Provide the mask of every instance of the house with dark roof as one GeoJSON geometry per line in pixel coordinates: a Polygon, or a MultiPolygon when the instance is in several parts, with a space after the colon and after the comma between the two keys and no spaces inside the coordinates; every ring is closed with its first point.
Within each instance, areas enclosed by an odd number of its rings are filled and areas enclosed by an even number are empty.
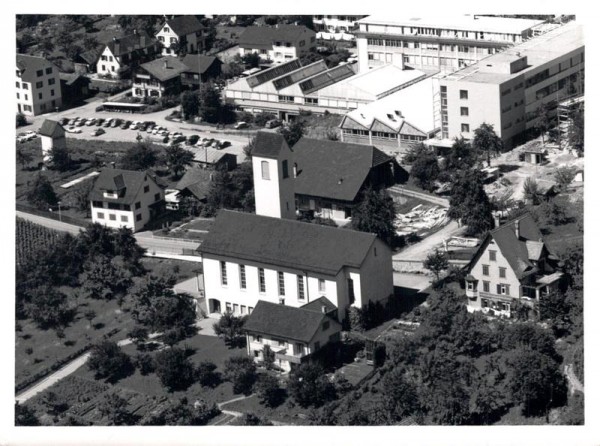
{"type": "Polygon", "coordinates": [[[290,371],[296,366],[306,361],[314,354],[330,343],[339,341],[342,327],[338,321],[327,314],[325,306],[314,308],[309,304],[299,307],[277,304],[265,301],[259,301],[244,324],[247,340],[247,352],[258,363],[264,362],[266,357],[270,356],[274,364],[284,371],[290,371]]]}
{"type": "Polygon", "coordinates": [[[150,171],[134,171],[118,169],[104,168],[97,177],[89,196],[91,207],[92,221],[113,228],[128,227],[135,232],[144,227],[152,218],[160,213],[164,205],[164,190],[158,185],[155,175],[150,171]]]}
{"type": "Polygon", "coordinates": [[[557,267],[557,259],[549,250],[531,214],[527,213],[491,231],[486,237],[467,267],[466,290],[469,311],[479,311],[509,317],[514,315],[517,305],[526,308],[531,312],[542,299],[559,286],[563,274],[557,267]]]}
{"type": "Polygon", "coordinates": [[[382,302],[393,294],[393,284],[391,254],[390,248],[374,234],[324,226],[300,221],[226,210],[221,210],[217,216],[211,231],[198,250],[201,254],[203,263],[206,301],[210,313],[222,313],[229,311],[236,315],[248,314],[261,301],[295,307],[300,307],[319,300],[318,307],[326,306],[326,314],[333,314],[338,321],[344,320],[350,307],[362,308],[370,302],[382,302]]]}
{"type": "Polygon", "coordinates": [[[76,73],[91,73],[96,72],[97,68],[97,63],[99,59],[105,48],[106,47],[102,45],[98,45],[98,47],[92,49],[81,53],[77,54],[73,60],[76,73]]]}
{"type": "Polygon", "coordinates": [[[21,54],[17,54],[16,59],[16,85],[17,113],[21,113],[28,116],[36,116],[44,113],[57,111],[62,105],[62,95],[58,68],[45,58],[21,54]]]}
{"type": "Polygon", "coordinates": [[[203,32],[204,28],[198,19],[193,15],[182,16],[167,18],[160,30],[155,36],[162,46],[162,56],[175,56],[203,52],[206,47],[206,34],[203,32]]]}
{"type": "Polygon", "coordinates": [[[140,65],[133,78],[132,91],[132,95],[136,97],[151,97],[158,98],[167,95],[171,95],[178,94],[181,90],[181,75],[187,70],[187,66],[176,57],[166,56],[140,65]]]}
{"type": "Polygon", "coordinates": [[[394,159],[375,147],[337,141],[302,138],[293,146],[293,180],[296,208],[300,211],[310,212],[325,218],[343,220],[351,218],[352,209],[360,200],[361,192],[368,187],[377,189],[395,184],[394,159]]]}
{"type": "Polygon", "coordinates": [[[38,132],[42,145],[42,153],[44,161],[45,162],[50,160],[50,152],[55,148],[66,148],[66,133],[63,127],[56,121],[48,119],[45,119],[38,132]]]}
{"type": "Polygon", "coordinates": [[[307,53],[316,46],[316,33],[305,26],[301,25],[278,25],[274,27],[264,26],[252,26],[245,28],[239,38],[240,56],[254,53],[259,55],[261,59],[278,63],[286,62],[299,57],[307,53]]]}
{"type": "Polygon", "coordinates": [[[108,75],[112,77],[120,77],[123,71],[153,59],[153,58],[159,51],[159,44],[145,32],[138,32],[134,30],[133,34],[118,38],[114,37],[104,48],[97,62],[97,73],[103,75],[108,75]]]}
{"type": "Polygon", "coordinates": [[[60,72],[60,79],[63,101],[65,105],[77,105],[90,96],[90,78],[78,72],[72,73],[64,73],[60,72]]]}
{"type": "Polygon", "coordinates": [[[200,84],[217,77],[221,74],[221,70],[222,64],[221,60],[214,56],[209,56],[197,54],[188,54],[180,60],[186,65],[187,69],[182,75],[182,84],[189,88],[197,88],[200,84]]]}

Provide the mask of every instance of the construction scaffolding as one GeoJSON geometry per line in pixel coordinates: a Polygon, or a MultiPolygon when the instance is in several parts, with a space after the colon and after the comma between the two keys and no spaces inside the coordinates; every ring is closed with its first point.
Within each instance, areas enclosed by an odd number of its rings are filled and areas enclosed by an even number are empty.
{"type": "Polygon", "coordinates": [[[557,136],[560,150],[568,147],[569,134],[571,130],[573,113],[581,107],[583,107],[584,101],[584,96],[576,96],[559,102],[557,109],[558,131],[557,136]]]}

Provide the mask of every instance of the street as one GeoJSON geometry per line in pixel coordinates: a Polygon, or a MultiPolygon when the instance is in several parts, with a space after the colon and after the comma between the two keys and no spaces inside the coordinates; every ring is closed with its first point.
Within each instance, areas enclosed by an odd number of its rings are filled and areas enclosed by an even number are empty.
{"type": "Polygon", "coordinates": [[[428,254],[436,248],[441,246],[443,241],[444,240],[452,236],[460,235],[464,229],[463,227],[459,227],[456,221],[452,219],[446,226],[419,242],[406,248],[393,256],[393,260],[401,260],[422,261],[426,259],[428,254]]]}

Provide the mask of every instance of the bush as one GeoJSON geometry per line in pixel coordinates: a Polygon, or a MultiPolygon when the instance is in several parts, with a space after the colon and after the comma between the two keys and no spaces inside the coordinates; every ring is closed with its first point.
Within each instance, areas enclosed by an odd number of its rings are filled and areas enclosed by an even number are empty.
{"type": "Polygon", "coordinates": [[[304,363],[299,366],[290,376],[288,383],[288,392],[300,406],[305,407],[313,406],[318,407],[335,398],[335,387],[328,379],[322,367],[316,364],[308,363],[304,363]]]}
{"type": "Polygon", "coordinates": [[[133,365],[128,355],[121,351],[121,349],[115,342],[109,341],[104,341],[93,346],[88,361],[88,368],[95,373],[95,379],[106,379],[111,382],[115,382],[122,377],[126,376],[132,372],[133,365]]]}
{"type": "Polygon", "coordinates": [[[215,372],[216,368],[217,368],[215,364],[209,361],[201,361],[196,370],[196,377],[199,383],[203,386],[211,387],[215,387],[221,382],[219,373],[215,372]]]}
{"type": "Polygon", "coordinates": [[[260,418],[254,414],[252,413],[245,413],[241,418],[241,423],[239,423],[243,426],[267,426],[274,425],[269,421],[267,421],[260,418]]]}
{"type": "Polygon", "coordinates": [[[224,375],[226,379],[233,383],[233,390],[235,394],[243,393],[244,394],[250,394],[256,378],[256,366],[253,360],[246,356],[236,356],[226,360],[225,364],[224,375]]]}
{"type": "Polygon", "coordinates": [[[268,407],[277,407],[283,400],[282,390],[279,386],[278,380],[273,376],[266,374],[261,374],[258,378],[254,388],[262,404],[268,407]]]}
{"type": "Polygon", "coordinates": [[[19,127],[27,125],[27,120],[25,116],[21,113],[17,113],[16,116],[16,127],[19,128],[19,127]]]}
{"type": "Polygon", "coordinates": [[[241,347],[245,345],[245,334],[243,331],[243,325],[245,321],[245,317],[235,317],[231,312],[227,312],[219,319],[220,320],[212,325],[216,335],[223,338],[226,344],[230,347],[241,347]]]}
{"type": "Polygon", "coordinates": [[[157,354],[155,358],[156,370],[156,375],[160,378],[161,382],[169,391],[184,390],[194,381],[194,367],[187,357],[186,352],[178,348],[171,348],[162,351],[157,354]]]}
{"type": "Polygon", "coordinates": [[[140,353],[135,358],[135,365],[138,369],[142,375],[147,375],[154,372],[156,368],[156,366],[152,356],[146,353],[140,353]]]}

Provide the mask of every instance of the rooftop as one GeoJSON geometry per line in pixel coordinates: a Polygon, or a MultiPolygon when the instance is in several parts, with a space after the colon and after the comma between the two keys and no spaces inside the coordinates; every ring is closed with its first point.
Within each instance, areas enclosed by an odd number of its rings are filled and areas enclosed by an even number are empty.
{"type": "Polygon", "coordinates": [[[166,23],[178,36],[182,36],[197,32],[202,29],[202,25],[194,15],[184,15],[172,19],[168,19],[166,23]]]}
{"type": "Polygon", "coordinates": [[[211,231],[198,250],[204,255],[209,254],[262,263],[275,266],[319,273],[329,276],[334,276],[345,266],[358,268],[363,262],[376,239],[376,235],[346,229],[329,227],[300,221],[268,217],[254,214],[225,210],[221,210],[217,216],[211,231]]]}
{"type": "Polygon", "coordinates": [[[474,64],[446,76],[442,79],[449,81],[461,81],[500,84],[514,77],[522,75],[544,64],[580,48],[584,46],[582,26],[574,22],[570,22],[544,34],[533,38],[525,42],[493,55],[487,57],[474,64]],[[526,57],[527,64],[525,68],[511,73],[507,68],[510,64],[526,57]]]}
{"type": "Polygon", "coordinates": [[[56,121],[48,119],[45,119],[38,133],[43,136],[53,137],[54,136],[64,136],[65,132],[64,128],[56,121]]]}
{"type": "Polygon", "coordinates": [[[181,60],[188,68],[192,72],[201,74],[207,71],[215,62],[221,64],[222,62],[217,58],[213,56],[209,56],[197,54],[188,54],[181,60]]]}
{"type": "Polygon", "coordinates": [[[271,49],[274,43],[278,41],[282,43],[287,42],[294,44],[303,37],[309,37],[315,34],[313,31],[302,25],[278,25],[277,27],[261,26],[251,26],[246,28],[239,37],[239,46],[242,48],[248,48],[271,49]]]}
{"type": "Polygon", "coordinates": [[[105,201],[109,201],[114,203],[127,204],[131,204],[137,199],[138,193],[145,182],[152,179],[152,175],[147,172],[141,171],[135,171],[119,169],[104,168],[97,177],[90,195],[90,200],[105,201]],[[108,198],[104,197],[104,191],[119,191],[118,198],[108,198]]]}
{"type": "Polygon", "coordinates": [[[31,82],[37,80],[37,71],[45,69],[49,67],[53,67],[53,64],[46,59],[42,57],[31,56],[24,54],[17,54],[16,58],[16,62],[17,66],[21,72],[21,79],[26,82],[31,82]]]}
{"type": "Polygon", "coordinates": [[[254,147],[252,151],[252,156],[256,156],[266,158],[278,158],[280,151],[284,148],[290,150],[284,138],[280,133],[276,132],[259,131],[256,136],[254,147]]]}
{"type": "Polygon", "coordinates": [[[229,153],[216,149],[209,147],[186,147],[186,149],[194,153],[194,161],[200,163],[210,164],[214,164],[218,163],[221,159],[227,156],[232,156],[237,158],[236,155],[229,153]]]}
{"type": "Polygon", "coordinates": [[[302,307],[299,308],[285,305],[272,303],[267,301],[259,300],[254,309],[243,326],[247,332],[259,333],[287,340],[293,340],[309,343],[317,332],[321,328],[322,321],[326,320],[339,325],[339,323],[323,313],[306,309],[302,307]]]}
{"type": "Polygon", "coordinates": [[[425,27],[454,30],[477,31],[500,33],[520,34],[524,31],[545,22],[542,20],[523,19],[517,18],[490,17],[475,15],[446,15],[415,17],[395,17],[388,14],[378,14],[369,16],[358,21],[358,23],[377,24],[393,26],[425,27]]]}
{"type": "Polygon", "coordinates": [[[144,31],[140,32],[137,31],[132,34],[118,38],[114,38],[113,40],[109,41],[107,45],[112,53],[116,56],[119,56],[131,53],[137,50],[148,48],[154,45],[155,41],[144,31]]]}
{"type": "Polygon", "coordinates": [[[181,73],[188,71],[189,69],[186,64],[185,64],[176,57],[166,56],[140,65],[140,68],[144,70],[157,79],[161,81],[165,81],[181,75],[181,73]]]}

